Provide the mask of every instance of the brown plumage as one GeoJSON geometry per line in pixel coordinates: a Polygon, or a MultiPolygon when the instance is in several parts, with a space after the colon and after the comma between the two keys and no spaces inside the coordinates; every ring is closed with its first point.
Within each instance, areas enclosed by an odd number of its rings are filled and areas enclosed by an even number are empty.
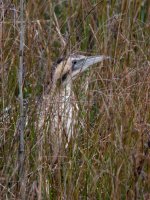
{"type": "Polygon", "coordinates": [[[109,58],[105,56],[89,56],[77,55],[73,55],[64,59],[60,59],[56,64],[53,74],[51,91],[43,95],[42,102],[39,107],[39,117],[38,130],[42,131],[45,124],[51,123],[50,124],[51,141],[52,145],[54,154],[54,163],[56,159],[62,142],[63,137],[67,137],[66,148],[71,138],[74,134],[74,130],[73,129],[76,119],[78,111],[78,107],[75,100],[75,97],[72,90],[72,80],[74,80],[81,74],[91,66],[104,60],[109,58]]]}

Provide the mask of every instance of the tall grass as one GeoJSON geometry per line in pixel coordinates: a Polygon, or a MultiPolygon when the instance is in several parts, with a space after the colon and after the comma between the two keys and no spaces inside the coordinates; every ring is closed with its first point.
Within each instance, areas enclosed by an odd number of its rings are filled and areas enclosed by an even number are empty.
{"type": "MultiPolygon", "coordinates": [[[[64,1],[60,0],[50,1],[35,1],[31,0],[25,2],[25,18],[24,73],[23,90],[26,121],[25,136],[25,161],[26,199],[40,199],[39,190],[41,184],[41,199],[146,199],[150,199],[150,159],[149,155],[150,141],[150,63],[149,59],[150,51],[150,9],[148,0],[126,1],[117,1],[80,0],[64,1]],[[40,164],[38,158],[39,138],[35,126],[37,118],[36,112],[38,99],[47,85],[50,81],[52,63],[60,56],[72,53],[78,53],[91,55],[104,54],[112,57],[112,61],[94,67],[88,72],[78,78],[74,83],[74,89],[80,110],[77,123],[75,127],[75,136],[71,141],[67,149],[63,145],[56,165],[52,167],[51,146],[51,131],[46,124],[41,136],[43,141],[42,158],[40,164]],[[59,29],[67,45],[65,49],[58,31],[59,29]],[[42,171],[42,179],[38,177],[39,171],[42,171]]],[[[1,61],[0,70],[0,191],[0,199],[20,199],[20,190],[18,172],[18,151],[19,141],[18,128],[19,112],[18,69],[19,63],[20,9],[18,1],[6,1],[0,4],[1,11],[0,32],[0,57],[1,61]]]]}

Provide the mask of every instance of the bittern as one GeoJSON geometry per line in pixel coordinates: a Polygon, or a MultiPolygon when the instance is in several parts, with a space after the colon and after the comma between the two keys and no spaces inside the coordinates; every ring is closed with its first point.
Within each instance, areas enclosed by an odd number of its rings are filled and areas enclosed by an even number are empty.
{"type": "Polygon", "coordinates": [[[46,124],[50,122],[50,131],[52,135],[52,142],[54,147],[54,151],[58,152],[58,146],[60,146],[62,142],[62,138],[66,136],[67,140],[66,145],[68,145],[70,139],[74,134],[73,128],[76,120],[78,109],[72,89],[72,81],[74,80],[81,74],[95,64],[109,58],[103,55],[99,56],[90,56],[76,55],[72,55],[67,58],[59,59],[55,66],[52,78],[52,86],[50,92],[46,92],[43,96],[42,102],[40,107],[39,130],[46,124]],[[50,112],[50,118],[48,116],[50,112]]]}

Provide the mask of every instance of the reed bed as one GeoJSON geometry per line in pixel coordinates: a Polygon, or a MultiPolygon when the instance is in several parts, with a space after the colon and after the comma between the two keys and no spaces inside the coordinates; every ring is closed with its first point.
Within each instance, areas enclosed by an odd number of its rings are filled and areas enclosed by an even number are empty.
{"type": "Polygon", "coordinates": [[[24,1],[24,30],[23,79],[24,125],[24,160],[23,169],[24,189],[23,194],[20,186],[19,160],[19,133],[18,129],[20,117],[18,73],[19,67],[19,55],[21,14],[19,1],[6,1],[1,1],[0,8],[1,12],[0,31],[0,128],[0,199],[71,199],[131,200],[132,199],[146,200],[150,199],[150,157],[149,153],[150,143],[150,62],[149,58],[150,52],[150,4],[148,0],[139,0],[135,1],[125,0],[102,1],[96,0],[69,0],[62,0],[24,1]],[[52,167],[51,132],[50,125],[45,124],[39,138],[35,124],[38,118],[36,110],[38,100],[45,88],[50,83],[52,63],[59,57],[74,53],[96,55],[102,54],[110,56],[112,60],[95,66],[89,71],[78,78],[73,84],[73,89],[76,95],[79,108],[78,120],[74,129],[76,134],[71,140],[67,149],[65,147],[65,138],[56,165],[52,167]],[[42,156],[39,162],[39,140],[43,140],[42,156]],[[39,172],[42,173],[39,179],[39,172]]]}

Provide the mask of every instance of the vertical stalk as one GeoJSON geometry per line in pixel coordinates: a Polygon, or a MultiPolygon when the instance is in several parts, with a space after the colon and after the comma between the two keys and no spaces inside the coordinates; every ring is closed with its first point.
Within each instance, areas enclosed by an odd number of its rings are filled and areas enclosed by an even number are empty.
{"type": "Polygon", "coordinates": [[[2,99],[2,103],[3,111],[4,111],[5,106],[4,95],[5,97],[5,93],[4,78],[4,67],[3,62],[4,64],[3,57],[3,40],[4,42],[3,35],[3,31],[4,15],[4,6],[2,2],[1,4],[1,8],[0,23],[0,66],[2,85],[2,97],[1,95],[2,99]]]}
{"type": "Polygon", "coordinates": [[[20,29],[20,41],[19,58],[19,72],[18,76],[19,90],[19,98],[20,110],[19,127],[19,164],[19,175],[20,193],[20,197],[21,199],[25,199],[25,177],[24,160],[25,156],[24,147],[24,123],[25,125],[24,119],[25,121],[24,115],[23,98],[23,61],[24,43],[24,26],[23,22],[24,14],[23,15],[24,7],[24,0],[20,0],[20,22],[21,20],[20,29]]]}

